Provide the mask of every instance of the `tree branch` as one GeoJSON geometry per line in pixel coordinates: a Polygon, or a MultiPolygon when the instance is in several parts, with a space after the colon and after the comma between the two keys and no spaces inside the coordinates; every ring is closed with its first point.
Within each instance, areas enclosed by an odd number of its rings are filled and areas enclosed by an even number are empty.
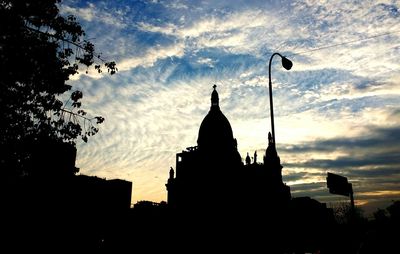
{"type": "Polygon", "coordinates": [[[88,121],[91,121],[95,119],[96,118],[89,118],[81,115],[69,110],[63,108],[61,109],[60,110],[71,115],[80,117],[88,121]]]}
{"type": "MultiPolygon", "coordinates": [[[[76,46],[84,50],[84,47],[80,44],[66,39],[49,33],[47,32],[39,31],[41,30],[37,29],[24,25],[26,26],[24,27],[33,32],[39,33],[47,36],[50,37],[66,42],[76,46]]],[[[101,58],[100,60],[102,60],[101,58]]]]}
{"type": "MultiPolygon", "coordinates": [[[[33,28],[26,25],[24,27],[29,30],[33,32],[39,33],[46,36],[54,38],[61,41],[66,42],[75,46],[79,48],[80,49],[85,51],[85,47],[80,44],[64,38],[62,37],[51,34],[50,33],[41,31],[38,29],[33,28]]],[[[106,62],[106,60],[100,57],[99,58],[100,54],[93,54],[94,58],[95,57],[104,63],[106,62]]]]}

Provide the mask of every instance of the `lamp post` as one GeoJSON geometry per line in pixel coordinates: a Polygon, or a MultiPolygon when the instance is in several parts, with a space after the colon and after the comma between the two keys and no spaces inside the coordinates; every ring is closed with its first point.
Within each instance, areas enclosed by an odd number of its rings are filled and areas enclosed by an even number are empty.
{"type": "Polygon", "coordinates": [[[293,65],[293,63],[287,58],[283,56],[279,53],[273,53],[269,61],[269,87],[270,107],[271,125],[272,131],[272,135],[274,146],[275,144],[275,133],[274,124],[273,105],[272,90],[271,71],[271,66],[272,60],[275,55],[279,55],[281,57],[282,61],[282,65],[286,70],[290,70],[293,65]]]}

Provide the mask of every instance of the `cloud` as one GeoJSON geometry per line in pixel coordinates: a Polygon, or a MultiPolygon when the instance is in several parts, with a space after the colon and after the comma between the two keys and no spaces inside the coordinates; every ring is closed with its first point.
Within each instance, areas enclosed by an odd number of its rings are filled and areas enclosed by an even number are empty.
{"type": "Polygon", "coordinates": [[[111,178],[117,177],[134,181],[133,201],[144,199],[158,201],[166,199],[165,183],[170,165],[174,167],[175,153],[196,144],[198,129],[209,108],[211,85],[217,83],[221,109],[230,121],[241,155],[257,150],[261,159],[266,147],[269,128],[268,62],[272,52],[278,51],[288,56],[295,63],[290,71],[282,69],[279,57],[274,58],[272,69],[276,139],[283,166],[284,181],[291,186],[293,196],[310,196],[326,203],[346,198],[330,195],[326,187],[326,172],[330,170],[348,176],[357,191],[356,199],[364,204],[382,205],[397,195],[399,174],[397,154],[399,141],[399,75],[400,48],[398,44],[400,27],[397,3],[365,1],[360,2],[344,1],[277,1],[273,3],[262,1],[246,1],[190,2],[139,1],[130,3],[98,2],[94,3],[69,3],[62,7],[63,13],[74,13],[83,20],[88,36],[94,38],[97,48],[110,58],[116,60],[120,72],[112,76],[81,75],[79,79],[70,81],[74,88],[84,90],[84,104],[90,112],[104,116],[107,120],[100,128],[100,133],[92,138],[88,144],[79,144],[77,165],[85,173],[111,178]],[[309,50],[361,39],[365,40],[314,51],[309,50]],[[366,39],[384,33],[388,35],[366,39]]]}
{"type": "Polygon", "coordinates": [[[139,66],[144,67],[149,67],[153,66],[156,61],[160,59],[164,59],[170,57],[182,57],[184,53],[184,49],[183,44],[175,44],[165,47],[152,48],[146,51],[142,56],[138,57],[134,57],[121,60],[118,64],[119,71],[124,71],[132,69],[139,66]]]}
{"type": "Polygon", "coordinates": [[[240,10],[242,11],[227,13],[222,16],[217,16],[212,13],[204,16],[195,22],[188,22],[188,24],[182,24],[166,23],[161,26],[143,22],[138,22],[137,27],[143,31],[163,34],[167,36],[173,36],[186,43],[186,47],[193,50],[205,48],[211,48],[215,47],[228,49],[235,53],[245,53],[258,51],[267,44],[272,45],[275,41],[267,31],[270,29],[278,29],[282,35],[289,34],[294,32],[289,25],[277,17],[272,12],[257,10],[240,10]],[[260,41],[258,38],[264,38],[260,41]]]}
{"type": "Polygon", "coordinates": [[[127,13],[121,9],[113,9],[105,8],[104,4],[99,6],[89,2],[86,7],[81,7],[79,8],[70,6],[65,4],[60,4],[60,13],[63,15],[73,15],[85,21],[90,22],[94,22],[101,23],[105,25],[120,29],[128,26],[123,16],[127,13]]]}
{"type": "Polygon", "coordinates": [[[371,78],[376,77],[382,78],[389,77],[390,71],[397,68],[393,65],[394,55],[397,50],[393,45],[394,41],[398,40],[400,28],[398,21],[399,17],[393,14],[393,10],[398,7],[367,1],[358,4],[348,1],[338,1],[326,3],[316,2],[303,4],[297,3],[293,6],[296,12],[300,12],[304,15],[298,16],[294,16],[298,25],[302,27],[304,36],[300,40],[312,41],[315,45],[309,45],[313,47],[298,47],[303,44],[293,43],[297,46],[296,52],[301,52],[320,47],[368,38],[372,36],[393,32],[392,34],[350,44],[348,44],[344,47],[335,47],[330,49],[312,52],[305,55],[312,64],[309,61],[306,66],[300,65],[298,70],[303,70],[306,68],[320,69],[328,66],[340,66],[352,71],[355,74],[371,78]]]}
{"type": "Polygon", "coordinates": [[[213,63],[216,61],[210,58],[201,58],[201,57],[196,61],[201,64],[205,64],[211,67],[214,67],[213,63]]]}
{"type": "MultiPolygon", "coordinates": [[[[369,131],[361,135],[349,138],[340,138],[320,140],[316,140],[298,145],[291,145],[283,146],[279,150],[282,158],[288,158],[283,162],[284,168],[284,180],[288,182],[291,187],[294,194],[310,195],[315,197],[322,201],[331,202],[337,199],[327,192],[325,181],[326,173],[330,172],[342,175],[346,177],[352,182],[356,198],[360,204],[368,205],[369,202],[379,202],[381,204],[388,204],[390,200],[399,196],[399,187],[397,183],[400,176],[400,160],[398,153],[400,146],[400,127],[385,128],[370,126],[369,131]],[[317,153],[326,158],[315,159],[317,153]],[[314,178],[313,182],[303,183],[310,180],[314,178]],[[335,155],[328,159],[328,154],[335,155]]],[[[371,213],[373,209],[370,207],[366,209],[371,213]]]]}
{"type": "Polygon", "coordinates": [[[188,9],[189,7],[181,1],[170,1],[166,2],[163,2],[163,5],[164,3],[166,8],[179,9],[177,10],[184,9],[188,9]]]}
{"type": "Polygon", "coordinates": [[[362,136],[343,138],[338,137],[334,139],[322,140],[315,140],[309,143],[304,143],[306,144],[284,147],[282,150],[286,152],[311,152],[326,151],[330,152],[335,150],[348,149],[366,149],[372,147],[376,148],[377,151],[386,149],[391,150],[395,148],[399,145],[400,137],[400,128],[396,127],[390,128],[381,128],[370,126],[369,131],[364,133],[364,135],[362,136]]]}

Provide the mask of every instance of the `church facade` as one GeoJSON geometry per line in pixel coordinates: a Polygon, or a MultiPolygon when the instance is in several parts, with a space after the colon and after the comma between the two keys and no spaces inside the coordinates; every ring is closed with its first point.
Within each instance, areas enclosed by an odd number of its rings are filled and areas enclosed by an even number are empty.
{"type": "Polygon", "coordinates": [[[211,107],[200,126],[197,142],[197,146],[190,147],[176,154],[176,165],[175,170],[171,167],[168,181],[166,185],[168,193],[168,205],[179,210],[193,210],[213,213],[219,211],[230,211],[244,209],[258,211],[265,211],[273,209],[278,209],[288,204],[291,198],[290,187],[282,182],[282,166],[270,133],[268,143],[262,163],[257,162],[257,155],[255,151],[253,163],[247,154],[244,164],[237,148],[237,141],[234,137],[230,123],[219,107],[219,96],[215,84],[211,96],[211,107]]]}

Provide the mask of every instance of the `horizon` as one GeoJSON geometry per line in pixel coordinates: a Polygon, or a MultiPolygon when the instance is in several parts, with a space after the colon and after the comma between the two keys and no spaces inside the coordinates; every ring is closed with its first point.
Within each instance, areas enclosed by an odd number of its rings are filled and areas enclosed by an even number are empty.
{"type": "Polygon", "coordinates": [[[83,91],[83,102],[89,113],[102,115],[105,119],[98,134],[90,138],[88,143],[78,142],[77,166],[82,174],[124,179],[133,182],[132,203],[142,200],[158,202],[167,199],[165,185],[170,167],[175,168],[175,154],[196,144],[200,124],[209,110],[212,85],[217,84],[221,110],[229,120],[243,161],[247,153],[251,156],[256,149],[260,161],[265,152],[270,124],[268,89],[268,61],[273,52],[278,52],[292,60],[293,66],[289,72],[282,68],[278,56],[272,63],[272,77],[277,151],[281,159],[283,182],[290,186],[293,197],[308,196],[322,202],[349,202],[348,198],[330,194],[326,185],[326,173],[330,172],[346,176],[353,185],[355,202],[370,214],[378,208],[385,208],[400,197],[400,159],[398,155],[400,148],[400,70],[398,64],[400,57],[400,21],[399,4],[391,1],[354,3],[347,1],[337,1],[329,3],[288,1],[254,1],[246,2],[213,1],[196,3],[191,1],[124,1],[113,3],[98,1],[71,1],[62,1],[60,8],[62,15],[75,14],[88,36],[105,57],[116,60],[119,71],[113,76],[98,74],[93,70],[73,77],[68,83],[75,89],[83,91]]]}

